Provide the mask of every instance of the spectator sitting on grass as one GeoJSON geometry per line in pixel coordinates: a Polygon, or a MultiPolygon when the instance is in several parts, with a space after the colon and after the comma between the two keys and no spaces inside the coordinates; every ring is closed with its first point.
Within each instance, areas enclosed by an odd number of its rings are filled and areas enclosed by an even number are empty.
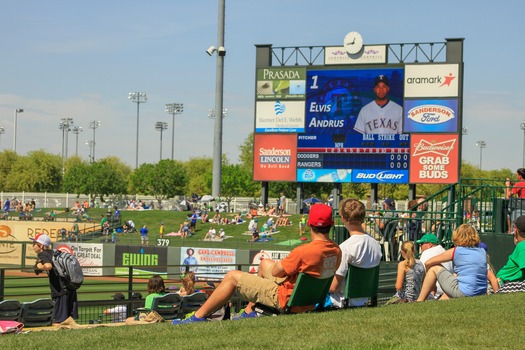
{"type": "Polygon", "coordinates": [[[515,292],[520,291],[525,292],[525,216],[519,216],[515,221],[513,227],[514,232],[513,233],[515,248],[509,257],[507,263],[501,268],[497,274],[497,277],[500,282],[501,287],[498,292],[501,293],[515,292]]]}
{"type": "Polygon", "coordinates": [[[452,233],[452,240],[455,247],[448,250],[443,253],[428,260],[425,264],[427,271],[420,294],[417,301],[425,301],[435,286],[437,280],[444,292],[440,299],[442,300],[452,298],[483,295],[487,292],[488,277],[486,251],[481,247],[479,247],[480,239],[478,234],[474,228],[466,224],[462,224],[452,233]],[[452,273],[445,268],[441,264],[452,260],[454,268],[454,273],[452,273]]]}
{"type": "Polygon", "coordinates": [[[397,292],[386,304],[394,304],[402,302],[412,302],[416,300],[420,293],[422,284],[425,274],[425,269],[423,263],[419,260],[415,259],[415,246],[413,241],[404,241],[401,247],[401,254],[404,260],[398,263],[397,276],[395,286],[397,292]]]}
{"type": "Polygon", "coordinates": [[[208,232],[206,234],[203,240],[211,239],[209,240],[211,240],[215,238],[216,236],[216,231],[214,227],[212,226],[210,226],[210,228],[208,232]]]}

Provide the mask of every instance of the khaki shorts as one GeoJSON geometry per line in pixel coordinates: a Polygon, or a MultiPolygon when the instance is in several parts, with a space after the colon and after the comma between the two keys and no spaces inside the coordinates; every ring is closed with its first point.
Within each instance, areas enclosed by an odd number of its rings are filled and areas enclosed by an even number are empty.
{"type": "Polygon", "coordinates": [[[278,285],[286,279],[273,277],[269,272],[267,276],[261,277],[247,273],[243,273],[236,288],[237,293],[243,298],[250,302],[262,304],[279,309],[280,307],[278,297],[278,285]]]}

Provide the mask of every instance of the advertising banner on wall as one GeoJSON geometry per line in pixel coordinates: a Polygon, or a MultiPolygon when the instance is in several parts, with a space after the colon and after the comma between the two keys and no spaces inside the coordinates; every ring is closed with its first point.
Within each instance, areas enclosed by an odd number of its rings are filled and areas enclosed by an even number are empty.
{"type": "Polygon", "coordinates": [[[436,133],[443,132],[458,132],[458,103],[457,99],[425,99],[423,100],[405,100],[404,105],[404,111],[403,132],[432,132],[436,133]]]}
{"type": "Polygon", "coordinates": [[[297,148],[297,135],[274,135],[256,134],[254,137],[254,181],[295,181],[296,172],[297,148]]]}
{"type": "Polygon", "coordinates": [[[263,250],[250,250],[250,260],[252,264],[249,269],[249,272],[255,274],[258,272],[258,267],[260,263],[263,259],[269,259],[277,261],[284,259],[291,252],[287,251],[283,251],[263,250]]]}
{"type": "Polygon", "coordinates": [[[452,184],[458,182],[459,172],[459,138],[458,134],[412,134],[410,152],[412,158],[410,164],[410,183],[452,184]]]}
{"type": "Polygon", "coordinates": [[[255,125],[257,133],[293,133],[304,132],[305,112],[305,105],[304,101],[286,101],[279,100],[275,101],[264,101],[256,103],[256,121],[255,125]]]}
{"type": "Polygon", "coordinates": [[[371,46],[365,46],[362,53],[353,55],[348,54],[343,46],[333,47],[325,47],[325,65],[352,64],[382,64],[386,63],[387,56],[386,45],[375,45],[371,46]]]}
{"type": "Polygon", "coordinates": [[[455,64],[420,64],[416,65],[405,65],[405,97],[457,97],[459,90],[459,65],[455,64]]]}
{"type": "Polygon", "coordinates": [[[22,261],[22,248],[23,244],[20,243],[21,239],[19,239],[9,225],[0,225],[0,240],[4,242],[0,244],[0,265],[20,265],[22,261]]]}
{"type": "Polygon", "coordinates": [[[115,265],[122,267],[117,267],[115,273],[127,275],[129,266],[136,266],[134,273],[138,274],[143,273],[148,274],[152,272],[159,273],[166,273],[167,271],[166,265],[167,265],[167,247],[150,247],[118,245],[115,248],[115,265]]]}
{"type": "Polygon", "coordinates": [[[76,256],[82,268],[84,275],[89,276],[103,276],[102,268],[95,268],[92,266],[103,266],[103,252],[104,246],[103,244],[79,243],[66,243],[55,246],[55,249],[62,251],[64,251],[76,256]]]}
{"type": "Polygon", "coordinates": [[[257,99],[261,100],[262,99],[285,100],[292,99],[304,99],[305,93],[306,68],[290,67],[269,67],[267,68],[257,70],[257,99]]]}
{"type": "MultiPolygon", "coordinates": [[[[190,247],[181,247],[181,259],[180,264],[190,266],[189,270],[194,272],[197,280],[222,280],[224,276],[227,272],[235,269],[235,266],[214,266],[212,265],[231,264],[235,264],[236,262],[235,249],[194,248],[190,247]]],[[[185,267],[181,267],[181,273],[185,272],[185,267]]]]}

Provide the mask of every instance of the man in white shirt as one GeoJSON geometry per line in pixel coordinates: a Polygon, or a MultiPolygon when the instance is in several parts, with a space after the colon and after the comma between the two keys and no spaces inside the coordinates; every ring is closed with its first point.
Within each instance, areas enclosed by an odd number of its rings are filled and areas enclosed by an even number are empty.
{"type": "MultiPolygon", "coordinates": [[[[345,291],[346,277],[348,270],[348,264],[359,267],[366,268],[371,268],[379,265],[382,255],[380,246],[377,240],[364,232],[362,224],[366,215],[364,205],[359,201],[355,199],[344,199],[339,206],[339,212],[343,223],[351,236],[340,245],[342,252],[342,259],[339,267],[336,272],[330,288],[330,296],[333,306],[341,309],[345,291]]],[[[364,306],[369,298],[355,298],[349,300],[349,306],[364,306]]]]}
{"type": "MultiPolygon", "coordinates": [[[[423,264],[431,258],[436,256],[446,251],[442,246],[438,244],[438,238],[433,234],[425,234],[420,239],[415,242],[419,244],[421,251],[420,260],[423,264]]],[[[434,295],[435,298],[439,298],[443,293],[443,291],[440,286],[438,281],[436,282],[436,291],[430,296],[434,295]]],[[[447,270],[453,273],[453,265],[451,261],[442,264],[447,270]]]]}

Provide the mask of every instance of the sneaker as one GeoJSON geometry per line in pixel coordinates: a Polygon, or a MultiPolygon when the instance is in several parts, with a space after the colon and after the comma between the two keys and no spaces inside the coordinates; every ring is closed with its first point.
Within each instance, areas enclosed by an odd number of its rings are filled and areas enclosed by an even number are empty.
{"type": "Polygon", "coordinates": [[[258,317],[258,315],[255,311],[249,312],[251,313],[246,313],[244,309],[240,313],[233,317],[232,316],[232,320],[238,320],[246,318],[253,318],[258,317]]]}
{"type": "Polygon", "coordinates": [[[196,317],[194,313],[192,313],[191,316],[188,317],[182,320],[180,319],[176,319],[172,321],[172,324],[175,325],[191,323],[198,322],[202,322],[206,321],[206,318],[200,318],[196,317]]]}

